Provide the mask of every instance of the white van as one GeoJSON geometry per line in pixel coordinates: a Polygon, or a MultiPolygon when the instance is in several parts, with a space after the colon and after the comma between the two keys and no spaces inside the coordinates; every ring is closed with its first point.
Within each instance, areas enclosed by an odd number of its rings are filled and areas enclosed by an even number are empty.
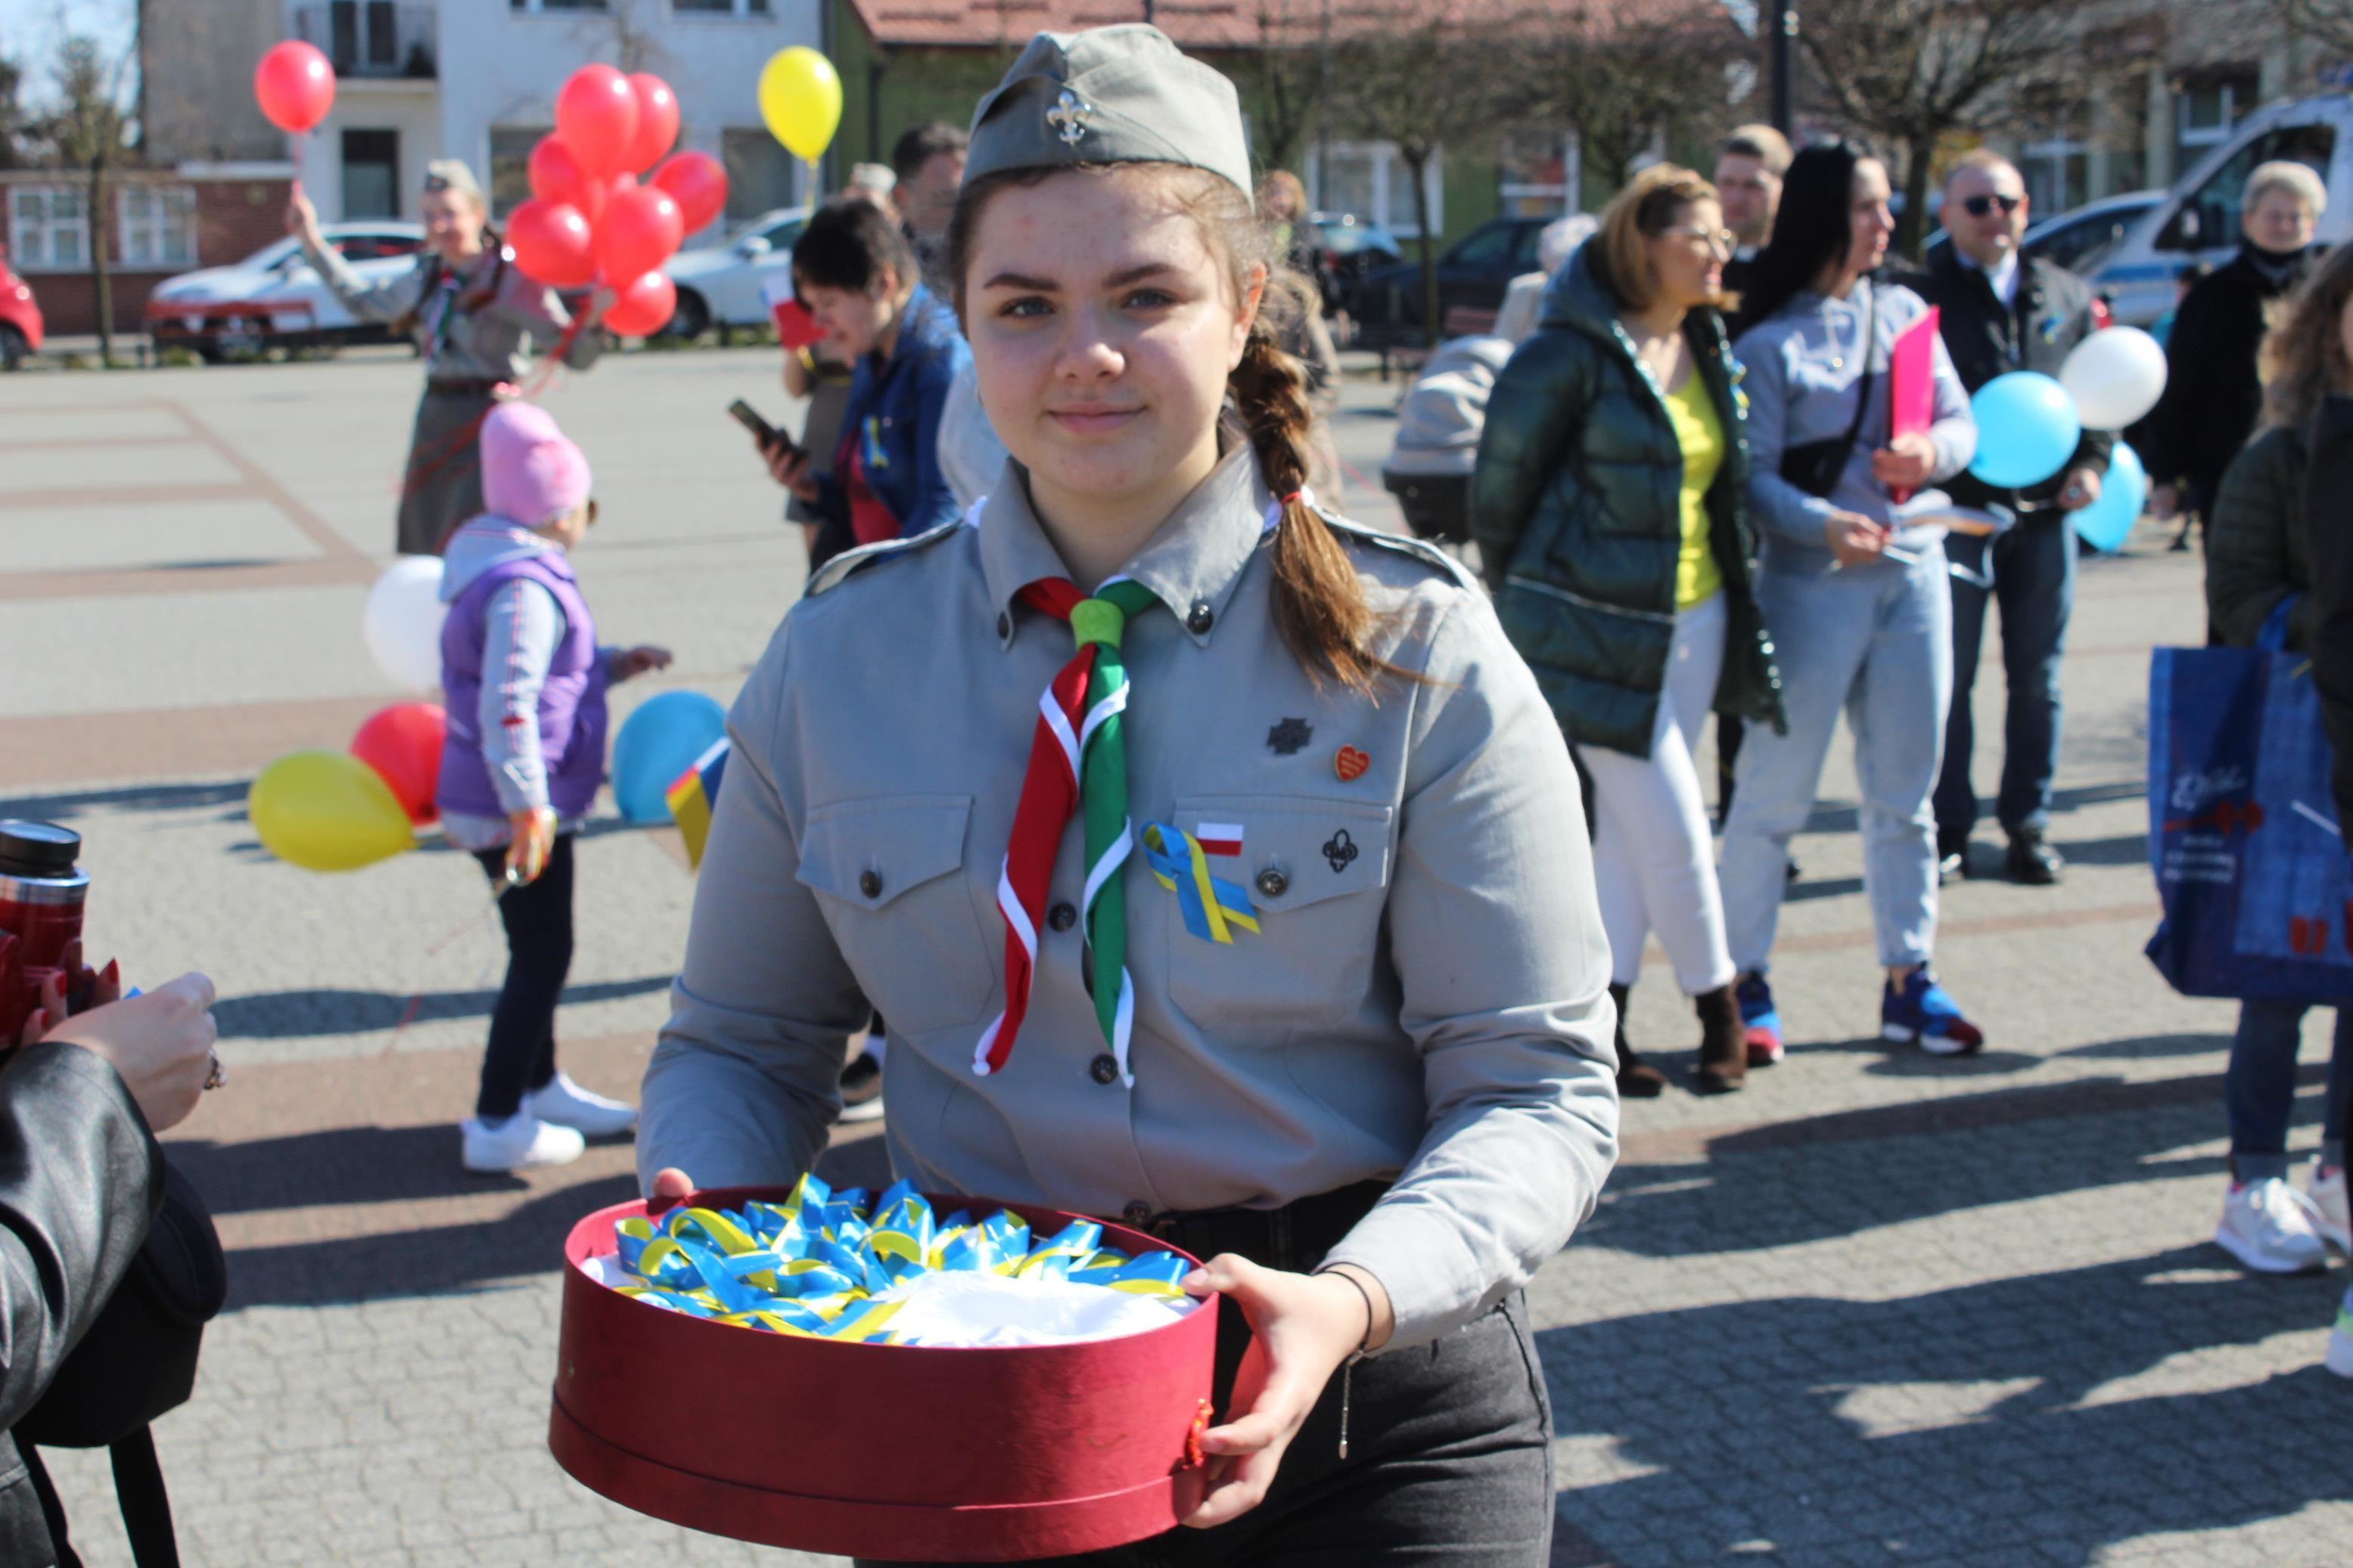
{"type": "Polygon", "coordinates": [[[2338,92],[2271,105],[2246,117],[2225,141],[2192,167],[2158,206],[2137,222],[2088,279],[2095,290],[2110,295],[2116,321],[2146,328],[2176,304],[2176,278],[2195,261],[2217,267],[2230,260],[2241,246],[2240,202],[2245,182],[2257,164],[2276,160],[2302,162],[2319,174],[2329,197],[2316,237],[2327,245],[2353,238],[2353,95],[2338,92]]]}

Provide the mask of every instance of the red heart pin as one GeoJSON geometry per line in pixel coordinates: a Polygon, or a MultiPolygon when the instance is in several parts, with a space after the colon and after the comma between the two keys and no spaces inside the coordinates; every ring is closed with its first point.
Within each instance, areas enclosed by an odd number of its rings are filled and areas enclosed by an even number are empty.
{"type": "Polygon", "coordinates": [[[1335,755],[1335,765],[1336,775],[1343,783],[1353,782],[1363,775],[1369,768],[1372,760],[1366,752],[1350,745],[1342,747],[1335,755]]]}

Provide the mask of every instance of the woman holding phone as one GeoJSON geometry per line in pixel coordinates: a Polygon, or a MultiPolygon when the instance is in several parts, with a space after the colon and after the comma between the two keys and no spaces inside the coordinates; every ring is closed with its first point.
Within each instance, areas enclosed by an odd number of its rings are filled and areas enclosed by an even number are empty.
{"type": "Polygon", "coordinates": [[[1953,504],[1936,485],[1963,470],[1976,449],[1967,397],[1940,339],[1933,339],[1933,419],[1928,430],[1889,437],[1892,346],[1928,309],[1911,289],[1874,279],[1894,227],[1885,167],[1844,142],[1810,146],[1791,163],[1772,237],[1752,270],[1736,354],[1746,368],[1749,509],[1763,535],[1760,599],[1775,641],[1788,724],[1786,734],[1750,729],[1740,750],[1718,873],[1751,1063],[1781,1058],[1781,1025],[1767,975],[1792,837],[1806,823],[1841,710],[1852,732],[1867,889],[1883,972],[1881,1034],[1941,1056],[1978,1050],[1984,1037],[1929,972],[1938,897],[1932,790],[1937,775],[1951,681],[1950,602],[1940,522],[1953,504]]]}

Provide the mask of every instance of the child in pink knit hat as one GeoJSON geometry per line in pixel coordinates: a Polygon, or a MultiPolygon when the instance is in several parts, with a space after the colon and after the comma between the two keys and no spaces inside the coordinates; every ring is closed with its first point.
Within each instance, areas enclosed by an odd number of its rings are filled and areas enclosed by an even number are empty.
{"type": "Polygon", "coordinates": [[[573,840],[604,776],[607,687],[671,662],[665,648],[599,647],[589,609],[566,557],[596,517],[586,458],[540,406],[508,401],[488,416],[479,437],[486,511],[458,528],[444,548],[442,664],[448,726],[436,798],[451,842],[474,853],[497,886],[512,959],[491,1020],[475,1116],[462,1124],[463,1164],[472,1171],[508,1171],[578,1158],[586,1136],[620,1134],[635,1126],[635,1108],[582,1089],[554,1066],[554,1016],[573,950],[573,840]]]}

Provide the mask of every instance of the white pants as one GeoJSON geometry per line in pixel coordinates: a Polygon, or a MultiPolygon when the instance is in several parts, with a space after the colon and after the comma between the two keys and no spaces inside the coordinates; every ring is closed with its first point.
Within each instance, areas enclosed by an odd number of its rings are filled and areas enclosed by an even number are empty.
{"type": "Polygon", "coordinates": [[[1730,984],[1736,974],[1729,953],[1708,821],[1694,752],[1715,696],[1724,653],[1727,611],[1722,591],[1678,614],[1647,760],[1590,743],[1576,749],[1594,784],[1594,869],[1602,920],[1612,955],[1612,983],[1631,985],[1638,977],[1647,935],[1655,928],[1685,994],[1696,995],[1730,984]]]}

